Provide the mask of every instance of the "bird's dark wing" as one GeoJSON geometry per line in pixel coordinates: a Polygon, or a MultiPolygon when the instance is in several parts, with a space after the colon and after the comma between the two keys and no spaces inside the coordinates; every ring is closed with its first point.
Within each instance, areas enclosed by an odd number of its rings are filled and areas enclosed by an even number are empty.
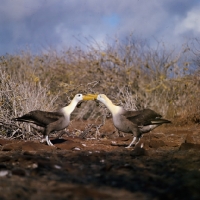
{"type": "Polygon", "coordinates": [[[123,114],[127,119],[130,118],[140,115],[143,111],[144,110],[139,110],[135,111],[127,111],[123,114]]]}
{"type": "Polygon", "coordinates": [[[54,122],[61,118],[62,117],[63,117],[62,113],[58,112],[49,112],[37,110],[33,110],[35,111],[32,111],[20,117],[16,118],[15,118],[12,120],[26,122],[30,123],[34,123],[34,124],[44,127],[50,123],[54,122]]]}
{"type": "Polygon", "coordinates": [[[154,111],[150,109],[143,109],[145,110],[135,111],[126,111],[128,112],[124,114],[128,120],[139,126],[143,126],[152,124],[152,121],[154,121],[154,122],[161,119],[162,116],[154,111]]]}

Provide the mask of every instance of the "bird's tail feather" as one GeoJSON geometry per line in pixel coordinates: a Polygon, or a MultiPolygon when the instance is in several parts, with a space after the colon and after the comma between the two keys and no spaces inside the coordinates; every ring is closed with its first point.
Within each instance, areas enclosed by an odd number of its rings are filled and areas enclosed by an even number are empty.
{"type": "Polygon", "coordinates": [[[43,126],[43,124],[39,123],[38,122],[31,119],[22,118],[24,117],[22,116],[23,117],[13,118],[10,120],[14,121],[18,121],[23,122],[32,123],[36,125],[43,126]]]}
{"type": "Polygon", "coordinates": [[[13,118],[10,120],[15,121],[30,121],[30,119],[22,117],[16,117],[18,118],[13,118]]]}
{"type": "Polygon", "coordinates": [[[153,120],[152,119],[151,124],[160,124],[167,123],[171,123],[171,121],[164,119],[155,119],[157,120],[153,120]]]}

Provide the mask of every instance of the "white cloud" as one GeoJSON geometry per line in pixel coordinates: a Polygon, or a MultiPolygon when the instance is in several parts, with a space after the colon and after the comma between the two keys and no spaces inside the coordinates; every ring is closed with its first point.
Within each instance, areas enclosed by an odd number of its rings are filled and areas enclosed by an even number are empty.
{"type": "Polygon", "coordinates": [[[186,17],[180,22],[177,22],[177,25],[175,29],[175,34],[177,35],[182,34],[188,31],[199,32],[200,32],[200,7],[198,8],[196,8],[188,12],[186,17]]]}
{"type": "Polygon", "coordinates": [[[185,0],[153,0],[149,1],[145,0],[111,0],[107,1],[91,0],[15,0],[0,0],[0,44],[1,46],[0,53],[28,45],[46,46],[51,45],[52,47],[59,48],[66,46],[81,45],[78,40],[82,41],[87,44],[87,38],[102,44],[117,37],[122,39],[128,37],[132,32],[134,36],[149,40],[155,38],[158,40],[163,39],[168,42],[181,42],[181,34],[191,30],[196,34],[200,32],[200,22],[197,20],[200,19],[200,0],[195,0],[191,1],[185,0]]]}

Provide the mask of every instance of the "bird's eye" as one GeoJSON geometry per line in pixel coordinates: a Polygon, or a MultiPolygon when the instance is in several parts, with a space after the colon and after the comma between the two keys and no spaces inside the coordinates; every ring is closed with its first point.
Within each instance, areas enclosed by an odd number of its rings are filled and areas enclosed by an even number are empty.
{"type": "Polygon", "coordinates": [[[78,96],[80,97],[82,95],[79,94],[78,96]]]}

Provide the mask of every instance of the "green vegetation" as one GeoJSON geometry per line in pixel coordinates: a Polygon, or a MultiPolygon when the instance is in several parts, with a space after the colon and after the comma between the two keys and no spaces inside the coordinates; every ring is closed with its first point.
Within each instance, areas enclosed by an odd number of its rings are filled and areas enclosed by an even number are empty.
{"type": "MultiPolygon", "coordinates": [[[[0,57],[0,126],[1,134],[7,137],[11,136],[22,129],[13,124],[10,119],[14,117],[19,116],[31,110],[38,109],[51,111],[66,105],[76,93],[104,93],[112,99],[114,103],[123,105],[128,109],[141,109],[147,107],[155,110],[160,113],[175,124],[200,123],[200,106],[199,102],[200,92],[200,72],[199,68],[200,64],[199,59],[200,52],[196,51],[192,51],[187,47],[182,49],[178,52],[174,50],[168,50],[163,44],[159,43],[156,49],[149,48],[148,45],[142,42],[136,42],[132,39],[128,39],[124,42],[116,41],[114,45],[108,45],[102,48],[98,45],[88,47],[86,51],[79,48],[70,49],[58,53],[57,51],[51,50],[36,56],[28,51],[23,51],[15,55],[5,55],[0,57]]],[[[73,116],[77,119],[93,119],[97,120],[106,111],[104,107],[96,106],[96,102],[85,102],[81,107],[76,109],[73,116]]],[[[29,130],[28,124],[24,130],[29,130]]]]}

